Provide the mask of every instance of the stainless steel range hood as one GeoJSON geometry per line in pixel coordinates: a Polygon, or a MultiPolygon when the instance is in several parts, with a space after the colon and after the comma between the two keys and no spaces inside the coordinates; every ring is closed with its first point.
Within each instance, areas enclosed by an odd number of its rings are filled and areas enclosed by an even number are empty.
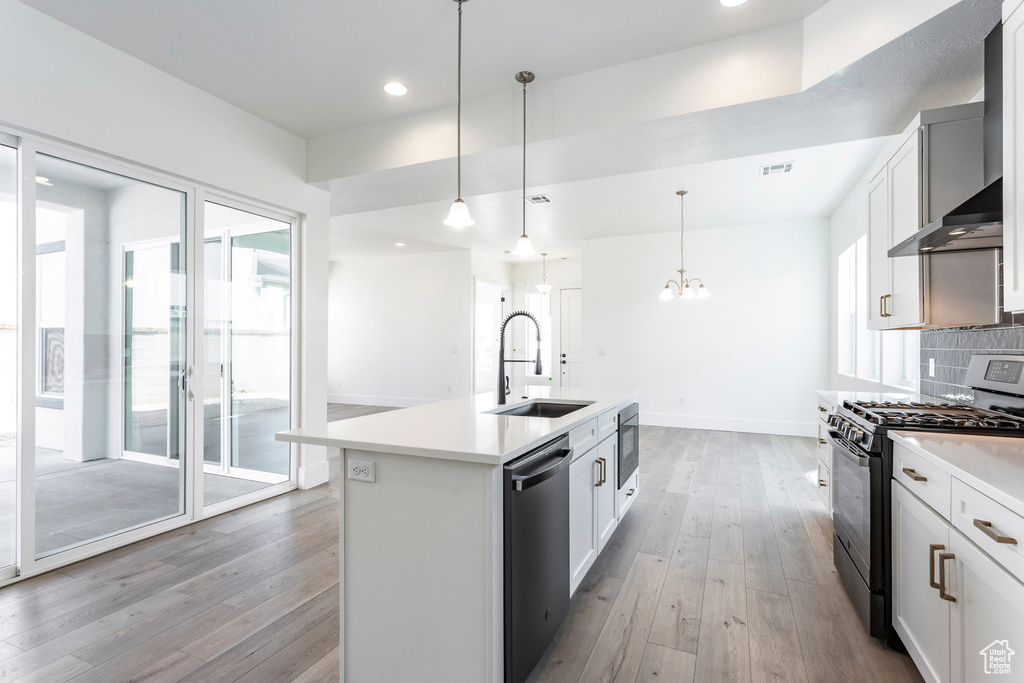
{"type": "Polygon", "coordinates": [[[1003,246],[1003,207],[1002,178],[999,178],[945,216],[931,223],[888,251],[888,256],[893,257],[942,252],[997,248],[1003,246]]]}
{"type": "Polygon", "coordinates": [[[889,257],[909,256],[921,254],[999,248],[1003,247],[1002,138],[1002,25],[1000,22],[985,39],[984,80],[985,104],[983,124],[984,188],[943,217],[932,222],[904,241],[887,251],[889,257]]]}

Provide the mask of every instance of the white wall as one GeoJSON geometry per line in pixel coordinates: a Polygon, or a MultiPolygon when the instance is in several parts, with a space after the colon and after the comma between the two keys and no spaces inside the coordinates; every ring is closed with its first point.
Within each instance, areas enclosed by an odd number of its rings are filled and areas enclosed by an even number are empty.
{"type": "Polygon", "coordinates": [[[378,405],[407,406],[472,394],[471,342],[472,338],[472,256],[467,249],[379,258],[352,258],[330,263],[329,396],[332,402],[378,405]]]}
{"type": "Polygon", "coordinates": [[[583,251],[584,374],[586,387],[615,390],[641,390],[641,420],[643,424],[813,436],[815,432],[815,390],[824,386],[828,353],[828,221],[816,220],[693,231],[686,234],[688,275],[702,278],[713,294],[706,300],[661,302],[657,299],[666,281],[678,268],[678,232],[585,241],[583,251]]]}
{"type": "MultiPolygon", "coordinates": [[[[0,62],[11,66],[0,80],[0,125],[12,131],[41,136],[128,160],[302,214],[303,223],[301,288],[303,293],[301,421],[306,424],[326,420],[326,345],[329,194],[305,183],[305,141],[16,1],[0,0],[0,62]]],[[[303,447],[299,475],[300,485],[311,486],[327,481],[326,450],[320,447],[303,447]]]]}

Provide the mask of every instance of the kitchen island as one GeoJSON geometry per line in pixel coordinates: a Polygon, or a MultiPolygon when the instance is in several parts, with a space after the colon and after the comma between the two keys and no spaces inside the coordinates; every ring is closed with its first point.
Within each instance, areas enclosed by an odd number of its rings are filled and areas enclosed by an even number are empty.
{"type": "Polygon", "coordinates": [[[574,450],[591,450],[600,440],[599,424],[605,427],[621,407],[633,402],[635,394],[543,387],[513,388],[507,406],[498,406],[494,392],[278,433],[277,440],[326,446],[341,449],[340,515],[341,649],[342,681],[433,681],[478,683],[504,680],[503,579],[503,465],[566,433],[574,450]],[[557,418],[498,415],[495,411],[539,400],[585,403],[583,407],[557,418]]]}

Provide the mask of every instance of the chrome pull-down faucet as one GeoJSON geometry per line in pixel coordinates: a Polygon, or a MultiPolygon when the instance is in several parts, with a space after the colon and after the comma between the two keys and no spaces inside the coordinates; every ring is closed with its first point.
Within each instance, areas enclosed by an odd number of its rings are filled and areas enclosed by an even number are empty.
{"type": "Polygon", "coordinates": [[[507,396],[510,392],[509,381],[504,371],[505,362],[535,362],[535,374],[539,375],[543,373],[541,358],[541,334],[538,321],[531,313],[524,311],[514,311],[505,318],[501,326],[500,335],[497,394],[499,405],[505,405],[507,396]],[[524,359],[505,359],[505,330],[508,323],[516,316],[524,316],[533,321],[537,332],[537,349],[535,361],[524,359]]]}

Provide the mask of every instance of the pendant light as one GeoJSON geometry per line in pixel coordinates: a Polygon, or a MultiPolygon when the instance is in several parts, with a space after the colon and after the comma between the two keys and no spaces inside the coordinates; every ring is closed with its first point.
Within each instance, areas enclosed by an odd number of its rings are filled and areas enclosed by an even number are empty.
{"type": "Polygon", "coordinates": [[[461,197],[461,85],[462,41],[462,5],[466,0],[454,0],[458,5],[458,28],[457,93],[457,198],[453,203],[444,224],[454,228],[462,228],[471,226],[475,223],[470,215],[468,207],[461,197]]]}
{"type": "Polygon", "coordinates": [[[552,289],[552,285],[547,284],[546,279],[546,260],[547,252],[541,254],[543,262],[543,268],[542,283],[535,285],[536,289],[542,294],[548,294],[552,289]]]}
{"type": "Polygon", "coordinates": [[[535,79],[535,75],[528,71],[520,71],[515,77],[517,82],[521,83],[523,87],[523,177],[522,210],[522,234],[519,238],[513,253],[519,256],[528,256],[535,253],[529,238],[526,233],[526,160],[527,138],[527,121],[526,86],[535,79]]]}
{"type": "Polygon", "coordinates": [[[678,296],[683,299],[706,298],[710,297],[710,291],[699,278],[685,278],[684,255],[684,198],[687,193],[685,189],[675,193],[680,196],[681,213],[680,222],[680,259],[679,280],[670,279],[666,284],[658,297],[663,301],[670,301],[675,297],[670,286],[674,284],[678,292],[678,296]],[[695,289],[691,284],[700,285],[695,289]]]}

